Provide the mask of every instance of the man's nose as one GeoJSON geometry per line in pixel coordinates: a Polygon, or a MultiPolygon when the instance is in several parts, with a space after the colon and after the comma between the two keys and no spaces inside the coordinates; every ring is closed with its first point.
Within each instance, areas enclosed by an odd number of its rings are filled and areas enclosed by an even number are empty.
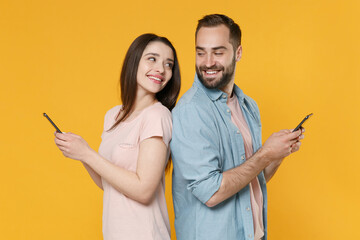
{"type": "Polygon", "coordinates": [[[208,68],[212,67],[215,63],[214,58],[212,55],[213,54],[208,54],[205,61],[206,61],[205,64],[206,67],[208,68]]]}

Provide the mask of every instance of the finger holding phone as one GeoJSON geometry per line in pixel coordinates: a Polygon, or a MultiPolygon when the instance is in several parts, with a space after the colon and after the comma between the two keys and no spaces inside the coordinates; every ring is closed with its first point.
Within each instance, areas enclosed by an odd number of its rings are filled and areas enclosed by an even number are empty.
{"type": "Polygon", "coordinates": [[[297,137],[295,142],[291,144],[290,149],[290,153],[293,153],[299,150],[301,145],[301,140],[305,138],[304,137],[303,133],[305,132],[305,127],[304,129],[303,124],[314,114],[312,113],[310,114],[308,114],[292,131],[291,129],[291,133],[293,133],[299,131],[300,131],[300,135],[297,137]]]}
{"type": "Polygon", "coordinates": [[[295,131],[301,130],[301,134],[298,138],[298,141],[294,143],[291,147],[291,153],[293,153],[299,150],[301,145],[301,144],[300,140],[304,139],[304,135],[302,134],[306,131],[305,130],[302,125],[314,114],[312,113],[310,114],[308,114],[296,127],[292,132],[297,132],[295,131]]]}
{"type": "Polygon", "coordinates": [[[82,137],[73,133],[60,133],[56,132],[55,135],[55,143],[57,146],[62,152],[64,156],[72,159],[77,160],[83,161],[94,151],[82,137]]]}
{"type": "Polygon", "coordinates": [[[295,152],[299,151],[301,144],[301,140],[304,139],[304,134],[305,130],[302,126],[304,123],[312,114],[309,114],[299,123],[295,129],[291,130],[282,130],[278,132],[273,134],[267,139],[262,148],[262,150],[265,150],[269,164],[264,170],[264,175],[267,182],[272,178],[281,164],[284,158],[295,152]]]}
{"type": "Polygon", "coordinates": [[[62,152],[65,157],[71,158],[75,160],[83,160],[90,154],[88,153],[94,152],[94,150],[90,148],[87,142],[80,136],[73,133],[66,133],[62,132],[59,128],[51,119],[46,113],[43,113],[43,115],[52,125],[56,130],[55,135],[55,142],[57,146],[62,152]]]}
{"type": "Polygon", "coordinates": [[[267,158],[269,162],[270,163],[274,161],[280,161],[292,153],[292,148],[295,147],[299,147],[300,140],[303,139],[302,131],[299,130],[295,132],[290,131],[292,130],[284,129],[286,130],[281,130],[278,132],[273,133],[265,142],[262,147],[263,149],[266,153],[267,158]]]}

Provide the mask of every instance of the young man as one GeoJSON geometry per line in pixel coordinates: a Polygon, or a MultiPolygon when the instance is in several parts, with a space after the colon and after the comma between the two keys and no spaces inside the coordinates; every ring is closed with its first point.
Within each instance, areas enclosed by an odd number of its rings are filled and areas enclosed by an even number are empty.
{"type": "Polygon", "coordinates": [[[223,15],[215,14],[206,16],[199,21],[196,31],[196,74],[194,83],[191,89],[184,94],[173,111],[173,131],[171,144],[172,156],[174,166],[173,179],[173,194],[175,213],[175,227],[178,240],[205,240],[266,239],[267,231],[267,201],[266,184],[274,174],[285,157],[299,150],[300,141],[303,137],[302,130],[293,133],[289,130],[282,130],[271,135],[262,146],[259,110],[254,100],[247,96],[234,83],[234,77],[236,62],[240,60],[242,51],[241,42],[241,32],[239,27],[232,19],[223,15]]]}

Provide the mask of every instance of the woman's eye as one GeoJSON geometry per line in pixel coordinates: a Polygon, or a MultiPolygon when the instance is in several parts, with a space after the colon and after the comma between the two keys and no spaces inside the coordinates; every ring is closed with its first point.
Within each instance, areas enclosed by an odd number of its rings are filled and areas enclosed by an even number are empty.
{"type": "Polygon", "coordinates": [[[172,63],[166,63],[165,66],[171,69],[172,69],[173,65],[172,63]]]}
{"type": "Polygon", "coordinates": [[[153,61],[157,60],[153,57],[149,57],[148,60],[153,61]]]}

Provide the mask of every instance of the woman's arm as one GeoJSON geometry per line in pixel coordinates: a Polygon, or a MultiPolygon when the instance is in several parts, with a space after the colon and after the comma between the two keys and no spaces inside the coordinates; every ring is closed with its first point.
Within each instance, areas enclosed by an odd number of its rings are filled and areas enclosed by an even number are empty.
{"type": "Polygon", "coordinates": [[[99,188],[103,190],[102,182],[101,177],[101,176],[94,171],[89,165],[83,162],[82,161],[83,165],[87,171],[94,182],[99,188]]]}
{"type": "Polygon", "coordinates": [[[129,171],[125,169],[115,165],[101,156],[95,151],[89,147],[85,140],[76,134],[68,133],[62,134],[56,133],[56,143],[65,156],[77,160],[79,160],[86,164],[116,189],[128,197],[143,204],[147,204],[150,203],[159,184],[163,176],[166,162],[168,155],[168,149],[161,137],[152,137],[144,140],[140,143],[140,147],[136,172],[129,171]]]}
{"type": "MultiPolygon", "coordinates": [[[[101,176],[94,171],[89,165],[83,162],[83,165],[94,182],[99,188],[103,190],[102,182],[101,177],[101,176]]],[[[59,133],[55,132],[55,142],[56,144],[66,157],[65,148],[63,147],[67,144],[65,142],[61,140],[59,133]]],[[[67,133],[63,133],[61,134],[65,134],[67,133]]],[[[69,134],[71,134],[70,132],[69,134]]],[[[86,144],[87,146],[87,143],[86,144]]]]}

